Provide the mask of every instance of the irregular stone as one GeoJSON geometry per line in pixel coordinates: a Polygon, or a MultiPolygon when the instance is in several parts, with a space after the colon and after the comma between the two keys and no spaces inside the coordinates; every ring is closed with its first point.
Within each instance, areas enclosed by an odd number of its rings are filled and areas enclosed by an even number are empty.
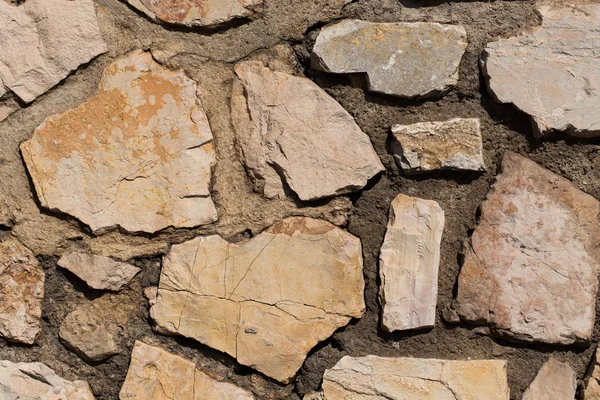
{"type": "Polygon", "coordinates": [[[98,95],[76,108],[59,115],[52,116],[36,129],[32,138],[20,146],[42,206],[70,214],[84,222],[95,232],[120,227],[131,232],[141,231],[152,233],[167,227],[193,227],[217,220],[216,210],[210,195],[211,168],[215,161],[212,134],[205,114],[196,93],[196,84],[181,71],[168,70],[157,64],[147,52],[135,51],[105,68],[98,95]]]}
{"type": "Polygon", "coordinates": [[[313,49],[312,67],[326,72],[339,73],[367,73],[369,90],[386,94],[409,98],[442,95],[456,85],[459,75],[458,67],[467,45],[466,30],[461,26],[422,22],[412,23],[399,22],[393,23],[377,23],[358,20],[345,20],[338,23],[324,27],[320,32],[313,49]]]}
{"type": "Polygon", "coordinates": [[[8,208],[2,199],[0,197],[0,226],[2,226],[9,227],[13,225],[13,217],[8,208]]]}
{"type": "Polygon", "coordinates": [[[530,160],[511,152],[506,152],[501,163],[502,170],[481,208],[481,217],[465,251],[465,260],[459,276],[457,297],[454,304],[462,321],[479,325],[491,335],[518,341],[569,344],[589,341],[594,324],[599,256],[595,249],[600,239],[600,202],[576,188],[572,183],[542,168],[530,160]]]}
{"type": "Polygon", "coordinates": [[[407,358],[386,358],[369,355],[365,357],[356,357],[345,356],[332,368],[325,371],[322,384],[325,400],[367,399],[422,400],[426,399],[445,400],[468,400],[475,399],[498,400],[509,400],[509,391],[506,372],[506,361],[494,360],[455,361],[447,360],[407,358]]]}
{"type": "Polygon", "coordinates": [[[435,322],[438,286],[438,271],[440,259],[440,246],[445,219],[444,212],[436,201],[410,197],[400,194],[391,203],[386,234],[381,248],[379,273],[381,281],[380,294],[380,302],[382,306],[381,326],[388,331],[415,329],[434,326],[435,322]]]}
{"type": "Polygon", "coordinates": [[[58,262],[59,266],[68,270],[84,281],[93,289],[118,291],[122,287],[131,281],[131,279],[141,270],[130,264],[115,261],[108,257],[96,255],[75,251],[66,251],[58,262]]]}
{"type": "Polygon", "coordinates": [[[61,378],[51,369],[42,363],[14,363],[3,359],[0,363],[0,397],[7,400],[11,399],[68,400],[94,400],[94,397],[87,382],[79,380],[71,382],[61,378]]]}
{"type": "Polygon", "coordinates": [[[0,335],[11,341],[28,344],[33,344],[36,337],[40,331],[41,306],[44,295],[44,287],[45,275],[33,253],[13,238],[7,237],[0,245],[0,293],[2,293],[0,304],[0,335]]]}
{"type": "Polygon", "coordinates": [[[600,51],[600,33],[597,28],[600,23],[600,4],[583,4],[559,9],[552,9],[544,7],[540,9],[543,19],[542,25],[522,35],[489,43],[482,54],[482,69],[488,80],[488,87],[491,94],[498,102],[511,103],[531,117],[534,133],[538,138],[552,131],[562,131],[570,135],[584,137],[600,136],[600,116],[597,111],[597,106],[600,101],[600,60],[597,55],[600,51]]]}
{"type": "Polygon", "coordinates": [[[597,348],[586,373],[586,376],[583,382],[582,399],[585,400],[600,400],[600,354],[597,348]]]}
{"type": "Polygon", "coordinates": [[[362,189],[369,179],[384,169],[367,136],[358,126],[350,115],[339,104],[317,85],[308,79],[268,69],[261,62],[247,61],[234,66],[237,77],[234,81],[231,105],[233,122],[248,174],[253,181],[257,190],[269,198],[284,197],[284,183],[303,200],[311,200],[349,193],[362,189]]]}
{"type": "Polygon", "coordinates": [[[130,365],[126,378],[120,392],[120,399],[135,400],[170,400],[174,399],[181,400],[254,400],[252,394],[232,384],[215,380],[211,378],[196,367],[193,362],[168,352],[158,347],[136,341],[132,352],[130,365]]]}
{"type": "Polygon", "coordinates": [[[18,104],[10,97],[12,93],[25,103],[29,103],[68,76],[71,72],[98,55],[107,51],[106,45],[102,38],[95,13],[94,2],[90,0],[28,0],[24,4],[16,6],[0,0],[0,76],[0,121],[19,108],[18,104]]]}
{"type": "Polygon", "coordinates": [[[576,375],[569,365],[559,362],[554,359],[549,359],[542,367],[523,395],[522,400],[545,400],[549,399],[556,400],[574,400],[577,387],[576,375]]]}
{"type": "Polygon", "coordinates": [[[172,247],[164,259],[156,302],[149,313],[163,333],[178,334],[195,339],[204,344],[235,357],[239,363],[249,366],[280,382],[288,382],[302,365],[308,353],[316,344],[332,335],[336,329],[346,325],[353,318],[361,318],[365,309],[363,294],[364,287],[361,245],[359,239],[327,222],[308,218],[289,218],[279,222],[247,242],[230,244],[218,236],[199,237],[172,247]]]}
{"type": "Polygon", "coordinates": [[[457,118],[442,122],[425,122],[408,125],[397,125],[392,128],[392,134],[391,151],[400,167],[407,173],[416,173],[434,171],[444,169],[482,171],[486,169],[483,158],[483,149],[479,118],[457,118]]]}
{"type": "Polygon", "coordinates": [[[156,299],[158,295],[158,287],[156,286],[149,286],[151,287],[146,287],[143,292],[149,303],[150,307],[154,306],[156,303],[156,299]]]}

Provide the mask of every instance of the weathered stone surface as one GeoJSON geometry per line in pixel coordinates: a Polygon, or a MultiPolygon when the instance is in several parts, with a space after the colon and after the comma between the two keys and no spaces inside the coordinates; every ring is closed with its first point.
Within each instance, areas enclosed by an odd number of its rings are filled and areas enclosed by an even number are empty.
{"type": "Polygon", "coordinates": [[[583,383],[583,400],[600,400],[600,354],[597,348],[595,352],[583,383]]]}
{"type": "Polygon", "coordinates": [[[11,5],[4,1],[0,2],[0,80],[0,121],[20,107],[10,96],[15,95],[24,102],[29,103],[61,81],[74,70],[98,55],[104,53],[107,49],[100,32],[92,0],[29,0],[19,6],[11,5]]]}
{"type": "Polygon", "coordinates": [[[322,29],[313,48],[312,67],[323,71],[337,73],[366,73],[370,90],[377,92],[409,98],[444,94],[457,84],[459,74],[458,68],[467,44],[466,30],[461,26],[422,22],[412,23],[376,23],[358,20],[345,20],[322,29]]]}
{"type": "Polygon", "coordinates": [[[140,270],[140,269],[130,264],[115,261],[108,257],[90,254],[84,252],[72,251],[66,251],[58,262],[59,266],[68,270],[84,281],[93,289],[117,291],[131,280],[140,270]]]}
{"type": "Polygon", "coordinates": [[[13,222],[13,217],[3,200],[0,197],[0,226],[4,226],[7,227],[12,226],[13,222]]]}
{"type": "Polygon", "coordinates": [[[382,306],[381,326],[387,331],[406,330],[434,326],[435,321],[438,286],[438,271],[440,259],[440,244],[445,221],[444,212],[436,201],[410,197],[400,194],[391,203],[386,234],[380,253],[379,273],[381,281],[380,294],[380,302],[382,306]]]}
{"type": "Polygon", "coordinates": [[[170,226],[191,227],[214,222],[218,217],[210,194],[211,168],[215,161],[212,134],[206,117],[196,93],[196,84],[181,71],[169,71],[153,61],[150,53],[135,51],[105,68],[98,95],[76,108],[59,115],[52,116],[36,129],[32,138],[20,146],[42,206],[73,215],[91,227],[93,231],[101,231],[119,226],[128,231],[154,232],[170,226]]]}
{"type": "Polygon", "coordinates": [[[11,341],[28,344],[32,344],[40,331],[41,305],[44,294],[44,286],[45,276],[43,270],[38,266],[38,262],[34,255],[14,238],[9,237],[0,243],[0,295],[0,335],[11,341]]]}
{"type": "Polygon", "coordinates": [[[158,347],[149,345],[137,340],[132,352],[130,366],[119,396],[121,400],[207,400],[253,400],[254,398],[251,393],[229,383],[221,382],[211,378],[196,367],[193,362],[168,352],[158,347]]]}
{"type": "Polygon", "coordinates": [[[543,23],[532,32],[488,44],[482,56],[483,71],[488,78],[489,91],[499,102],[510,103],[531,116],[535,136],[542,136],[553,130],[562,131],[574,136],[589,137],[600,136],[600,115],[597,111],[600,100],[600,33],[597,28],[600,23],[600,4],[595,4],[571,6],[560,9],[541,8],[543,23]]]}
{"type": "Polygon", "coordinates": [[[523,395],[522,400],[571,400],[575,399],[577,384],[576,375],[569,365],[559,362],[554,359],[549,359],[542,367],[523,395]]]}
{"type": "Polygon", "coordinates": [[[71,382],[61,378],[52,369],[41,363],[14,363],[3,359],[0,363],[0,397],[7,400],[12,399],[19,399],[26,400],[30,399],[43,400],[95,400],[88,383],[79,380],[71,382]]]}
{"type": "Polygon", "coordinates": [[[479,118],[457,118],[441,122],[425,122],[408,125],[397,125],[392,128],[392,140],[390,149],[400,167],[407,173],[416,173],[434,171],[442,169],[481,171],[485,170],[479,118]]]}
{"type": "Polygon", "coordinates": [[[190,26],[208,26],[220,24],[231,20],[235,18],[246,17],[251,17],[263,10],[263,0],[127,0],[127,2],[154,20],[174,24],[190,26]]]}
{"type": "Polygon", "coordinates": [[[326,400],[370,399],[410,400],[471,400],[475,399],[496,400],[509,400],[509,388],[507,383],[506,362],[501,360],[452,361],[448,360],[405,358],[384,358],[373,356],[355,358],[345,355],[333,368],[326,370],[323,379],[323,392],[326,400]]]}
{"type": "Polygon", "coordinates": [[[344,326],[353,318],[361,318],[365,309],[363,294],[364,287],[361,246],[359,239],[327,222],[308,218],[289,218],[278,223],[249,241],[238,244],[230,244],[218,236],[199,237],[173,247],[164,259],[157,299],[150,313],[162,332],[183,335],[231,355],[240,362],[282,382],[288,382],[302,365],[308,352],[318,343],[327,338],[338,328],[344,326]]]}
{"type": "Polygon", "coordinates": [[[542,168],[530,160],[508,151],[502,159],[502,170],[481,208],[481,217],[466,249],[465,260],[459,277],[458,292],[454,305],[463,321],[481,325],[492,335],[514,340],[566,344],[589,341],[594,324],[598,266],[600,259],[597,246],[600,241],[600,202],[576,188],[572,183],[542,168]]]}
{"type": "Polygon", "coordinates": [[[231,104],[233,122],[248,174],[255,184],[255,188],[269,198],[284,197],[283,181],[303,200],[313,200],[352,192],[363,188],[369,179],[384,169],[367,136],[358,126],[350,115],[339,104],[317,85],[308,79],[270,70],[261,63],[250,61],[235,65],[237,77],[234,82],[231,104]]]}

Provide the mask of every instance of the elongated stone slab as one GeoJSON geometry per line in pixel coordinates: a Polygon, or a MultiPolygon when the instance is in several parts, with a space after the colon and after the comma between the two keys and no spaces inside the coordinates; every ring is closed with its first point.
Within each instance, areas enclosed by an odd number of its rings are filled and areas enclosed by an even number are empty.
{"type": "Polygon", "coordinates": [[[554,359],[549,359],[542,367],[523,395],[522,400],[543,400],[547,399],[558,400],[571,400],[575,399],[577,386],[577,382],[575,373],[569,365],[559,362],[554,359]]]}
{"type": "Polygon", "coordinates": [[[140,270],[140,269],[130,264],[115,261],[108,257],[73,251],[66,251],[58,262],[59,266],[68,270],[84,281],[93,289],[118,291],[134,277],[140,270]]]}
{"type": "Polygon", "coordinates": [[[596,348],[587,371],[586,376],[583,382],[583,400],[600,400],[600,353],[598,352],[598,348],[596,348]]]}

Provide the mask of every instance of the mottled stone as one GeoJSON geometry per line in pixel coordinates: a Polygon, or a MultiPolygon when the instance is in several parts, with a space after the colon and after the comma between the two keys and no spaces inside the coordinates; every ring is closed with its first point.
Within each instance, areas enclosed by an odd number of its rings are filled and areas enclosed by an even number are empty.
{"type": "Polygon", "coordinates": [[[457,118],[441,122],[425,122],[408,125],[397,125],[392,128],[392,138],[390,149],[400,167],[407,173],[419,173],[439,170],[443,169],[481,171],[485,170],[479,118],[457,118]]]}
{"type": "Polygon", "coordinates": [[[482,58],[483,73],[487,76],[489,91],[496,100],[503,103],[511,103],[531,117],[534,134],[539,137],[553,131],[562,131],[572,136],[591,137],[600,136],[600,115],[597,110],[600,99],[600,32],[598,28],[600,21],[600,3],[565,7],[561,9],[541,8],[543,20],[542,25],[522,35],[489,43],[485,49],[482,58]]]}
{"type": "Polygon", "coordinates": [[[391,203],[386,234],[381,248],[379,270],[381,282],[380,293],[380,302],[382,306],[381,326],[388,331],[415,329],[434,326],[435,322],[438,286],[438,271],[440,259],[440,244],[445,221],[444,212],[436,201],[410,197],[400,194],[391,203]]]}
{"type": "Polygon", "coordinates": [[[365,309],[363,294],[364,287],[361,245],[359,239],[327,222],[308,218],[287,218],[246,242],[231,244],[217,236],[199,237],[172,247],[168,255],[164,258],[157,299],[150,313],[162,332],[187,336],[234,357],[242,364],[249,366],[281,382],[288,382],[302,365],[308,352],[317,344],[331,336],[335,330],[345,325],[353,318],[361,318],[365,309]]]}
{"type": "Polygon", "coordinates": [[[549,359],[542,367],[523,395],[522,400],[574,400],[577,387],[577,382],[575,373],[569,365],[559,362],[554,359],[549,359]]]}
{"type": "Polygon", "coordinates": [[[479,325],[491,335],[518,341],[570,344],[589,341],[594,326],[599,256],[597,246],[600,241],[600,202],[576,188],[571,182],[542,168],[530,160],[511,152],[506,152],[501,163],[502,170],[481,207],[481,216],[478,225],[466,247],[464,264],[459,275],[458,292],[454,305],[463,321],[479,325]]]}
{"type": "Polygon", "coordinates": [[[367,73],[369,89],[376,92],[409,98],[442,95],[456,85],[459,75],[458,68],[467,45],[466,31],[462,26],[446,25],[422,22],[412,23],[399,22],[393,23],[376,23],[358,20],[346,20],[327,26],[321,30],[313,49],[312,64],[313,68],[334,73],[367,73]]]}
{"type": "Polygon", "coordinates": [[[133,277],[141,270],[130,264],[115,261],[108,257],[90,254],[84,252],[72,251],[66,251],[58,262],[59,266],[68,270],[84,281],[93,289],[117,291],[130,282],[133,277]]]}
{"type": "Polygon", "coordinates": [[[596,348],[584,380],[583,385],[582,395],[582,400],[600,400],[600,353],[598,352],[598,348],[596,348]]]}
{"type": "Polygon", "coordinates": [[[72,110],[50,117],[36,129],[31,139],[21,145],[22,153],[42,206],[67,213],[79,219],[96,232],[119,227],[131,232],[141,231],[152,233],[167,227],[192,227],[213,222],[217,219],[217,213],[210,195],[211,168],[215,161],[212,133],[196,92],[196,84],[181,71],[170,71],[153,61],[150,53],[135,51],[105,68],[98,95],[72,110]]]}

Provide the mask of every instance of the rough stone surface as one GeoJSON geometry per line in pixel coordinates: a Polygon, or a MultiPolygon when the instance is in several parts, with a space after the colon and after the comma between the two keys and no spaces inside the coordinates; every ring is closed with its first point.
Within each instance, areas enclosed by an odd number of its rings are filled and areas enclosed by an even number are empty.
{"type": "Polygon", "coordinates": [[[582,398],[584,400],[600,400],[600,354],[597,348],[593,356],[585,378],[583,383],[582,398]]]}
{"type": "Polygon", "coordinates": [[[326,339],[338,328],[344,326],[353,318],[360,318],[364,312],[362,258],[360,241],[350,234],[324,221],[306,218],[289,218],[278,223],[249,241],[233,245],[217,236],[200,237],[173,247],[164,259],[156,303],[149,312],[163,333],[178,334],[195,339],[213,348],[231,355],[240,362],[282,382],[288,383],[302,365],[308,352],[319,342],[326,339]]]}
{"type": "Polygon", "coordinates": [[[317,38],[313,51],[312,64],[313,68],[335,73],[367,73],[369,89],[376,92],[410,98],[439,95],[447,92],[457,84],[459,73],[458,68],[467,44],[466,30],[461,26],[422,22],[412,23],[376,23],[358,20],[346,20],[323,28],[317,38]]]}
{"type": "Polygon", "coordinates": [[[506,152],[502,160],[501,172],[481,207],[481,217],[466,249],[465,260],[459,277],[458,290],[455,306],[462,320],[482,326],[492,335],[520,341],[566,344],[589,341],[594,324],[598,266],[600,259],[598,244],[600,240],[600,202],[576,188],[572,183],[542,168],[530,160],[511,152],[506,152]]]}
{"type": "Polygon", "coordinates": [[[196,367],[193,362],[168,352],[158,347],[149,345],[136,340],[131,356],[131,361],[125,382],[121,389],[120,399],[125,400],[221,400],[253,400],[254,396],[249,392],[229,383],[221,382],[211,378],[196,367]]]}
{"type": "Polygon", "coordinates": [[[32,138],[20,146],[42,206],[75,216],[95,231],[107,230],[118,226],[128,231],[154,232],[170,226],[181,227],[192,227],[213,222],[217,219],[217,213],[210,195],[211,168],[216,160],[209,124],[196,93],[196,84],[181,71],[169,71],[153,61],[150,53],[135,51],[105,68],[98,95],[76,108],[59,115],[52,116],[36,129],[32,138]]]}
{"type": "Polygon", "coordinates": [[[326,400],[371,399],[412,400],[472,400],[476,399],[497,400],[509,400],[509,390],[506,374],[506,362],[501,360],[456,361],[433,359],[403,358],[386,358],[374,356],[356,357],[344,356],[333,368],[326,370],[323,379],[323,392],[326,400]]]}
{"type": "Polygon", "coordinates": [[[491,95],[499,102],[510,103],[531,116],[534,134],[542,136],[554,130],[562,131],[574,136],[589,137],[600,136],[600,115],[597,111],[597,105],[600,101],[600,60],[597,55],[600,50],[600,33],[597,28],[600,21],[600,4],[595,4],[570,6],[559,9],[542,8],[543,24],[530,33],[489,43],[483,54],[482,63],[484,72],[488,77],[488,84],[491,95]]]}
{"type": "Polygon", "coordinates": [[[577,384],[576,375],[569,365],[559,362],[554,359],[549,359],[542,367],[524,394],[522,400],[571,400],[575,399],[577,384]]]}
{"type": "Polygon", "coordinates": [[[250,61],[235,65],[237,78],[234,82],[231,105],[233,122],[249,176],[254,182],[257,190],[270,198],[284,196],[284,183],[303,200],[311,200],[349,193],[363,188],[369,179],[384,169],[366,134],[362,132],[351,116],[320,87],[308,79],[270,70],[260,62],[250,61]]]}
{"type": "Polygon", "coordinates": [[[485,170],[485,164],[483,158],[483,149],[479,118],[456,118],[442,122],[425,122],[408,125],[397,125],[392,128],[392,139],[390,149],[400,167],[407,173],[429,172],[444,169],[481,171],[485,170]]]}
{"type": "Polygon", "coordinates": [[[108,257],[90,254],[84,252],[72,251],[67,251],[58,261],[59,266],[68,270],[84,281],[93,289],[117,291],[129,282],[140,270],[140,269],[130,264],[115,261],[108,257]]]}
{"type": "Polygon", "coordinates": [[[444,212],[436,201],[410,197],[400,194],[391,203],[388,223],[385,238],[381,248],[379,273],[381,281],[380,300],[382,307],[382,327],[388,331],[415,329],[434,326],[435,322],[438,286],[438,271],[440,259],[440,246],[444,225],[444,212]]]}

